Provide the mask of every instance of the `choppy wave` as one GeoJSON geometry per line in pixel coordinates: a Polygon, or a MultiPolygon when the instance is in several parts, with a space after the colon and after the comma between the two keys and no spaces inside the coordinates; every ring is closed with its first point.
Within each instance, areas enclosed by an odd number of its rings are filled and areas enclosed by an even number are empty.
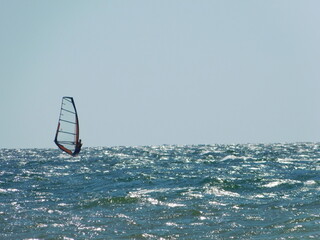
{"type": "Polygon", "coordinates": [[[290,144],[205,145],[183,146],[108,147],[85,148],[79,157],[71,158],[54,149],[0,149],[1,168],[0,173],[0,239],[7,239],[316,239],[320,238],[320,209],[319,144],[309,143],[290,144]]]}

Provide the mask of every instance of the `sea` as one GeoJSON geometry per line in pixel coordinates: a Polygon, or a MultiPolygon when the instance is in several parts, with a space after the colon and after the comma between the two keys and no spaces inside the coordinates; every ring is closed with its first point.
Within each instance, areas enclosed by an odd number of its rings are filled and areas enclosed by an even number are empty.
{"type": "Polygon", "coordinates": [[[235,239],[320,239],[320,143],[271,144],[183,145],[96,147],[84,148],[78,157],[71,157],[57,149],[0,149],[0,239],[18,240],[59,239],[63,240],[100,239],[235,239]]]}

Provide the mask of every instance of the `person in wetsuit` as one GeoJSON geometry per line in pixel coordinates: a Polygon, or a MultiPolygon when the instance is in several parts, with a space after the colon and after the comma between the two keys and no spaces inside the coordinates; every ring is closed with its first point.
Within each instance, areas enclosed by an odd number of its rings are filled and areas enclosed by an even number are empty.
{"type": "Polygon", "coordinates": [[[81,138],[76,145],[75,151],[73,152],[72,156],[77,156],[79,153],[81,149],[82,145],[81,138]]]}

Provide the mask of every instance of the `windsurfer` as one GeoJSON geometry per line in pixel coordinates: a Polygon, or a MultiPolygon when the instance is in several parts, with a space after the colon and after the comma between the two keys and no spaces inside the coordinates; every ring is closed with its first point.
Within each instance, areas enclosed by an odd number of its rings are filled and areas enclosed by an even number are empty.
{"type": "Polygon", "coordinates": [[[81,149],[82,145],[81,139],[77,142],[75,150],[72,155],[75,156],[77,156],[79,153],[81,149]]]}

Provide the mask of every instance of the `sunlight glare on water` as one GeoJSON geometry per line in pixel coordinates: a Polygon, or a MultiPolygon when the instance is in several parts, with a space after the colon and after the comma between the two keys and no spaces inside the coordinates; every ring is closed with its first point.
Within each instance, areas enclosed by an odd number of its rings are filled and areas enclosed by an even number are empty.
{"type": "Polygon", "coordinates": [[[84,148],[79,157],[71,158],[58,150],[46,149],[0,149],[1,166],[0,177],[0,239],[7,239],[316,239],[320,238],[320,210],[319,145],[311,143],[296,143],[292,144],[201,145],[183,146],[160,146],[84,148]]]}

